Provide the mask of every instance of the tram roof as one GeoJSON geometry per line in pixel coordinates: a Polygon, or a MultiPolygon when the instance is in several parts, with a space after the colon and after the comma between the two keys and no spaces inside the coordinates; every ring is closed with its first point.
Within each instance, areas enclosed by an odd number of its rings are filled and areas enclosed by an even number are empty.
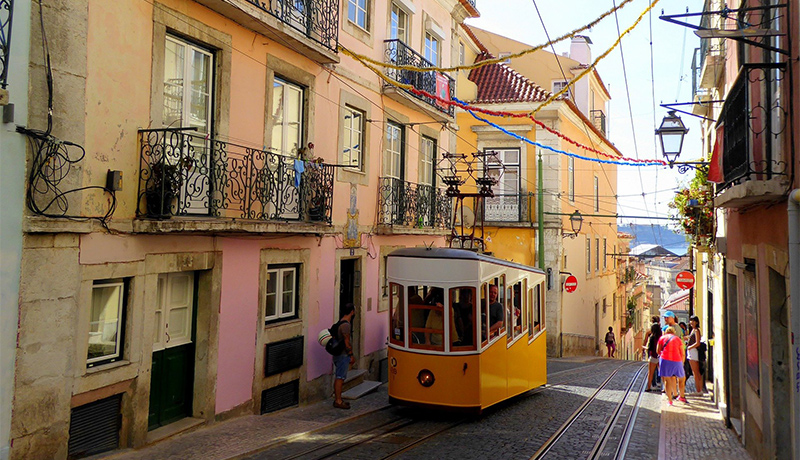
{"type": "Polygon", "coordinates": [[[422,248],[415,247],[411,248],[399,248],[388,255],[392,256],[414,258],[439,259],[448,259],[471,260],[486,262],[534,272],[544,273],[544,271],[538,268],[513,262],[487,255],[464,249],[446,248],[422,248]]]}

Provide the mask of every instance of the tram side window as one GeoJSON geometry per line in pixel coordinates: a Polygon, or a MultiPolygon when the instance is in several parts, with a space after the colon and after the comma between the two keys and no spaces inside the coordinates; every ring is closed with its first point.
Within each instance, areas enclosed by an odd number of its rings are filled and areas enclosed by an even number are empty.
{"type": "Polygon", "coordinates": [[[507,307],[508,339],[510,341],[520,336],[524,330],[523,326],[522,305],[522,282],[521,281],[512,285],[507,289],[508,293],[507,300],[507,307]]]}
{"type": "Polygon", "coordinates": [[[481,314],[480,323],[480,333],[482,346],[488,345],[488,338],[487,333],[489,330],[489,311],[487,299],[488,299],[488,283],[482,283],[480,291],[481,298],[480,303],[480,316],[481,314]]]}
{"type": "Polygon", "coordinates": [[[543,306],[542,297],[542,286],[541,283],[534,286],[532,298],[533,302],[532,309],[532,320],[533,322],[531,332],[534,335],[541,331],[544,327],[542,310],[543,306]]]}
{"type": "Polygon", "coordinates": [[[405,345],[405,333],[404,329],[405,323],[404,298],[402,285],[390,283],[390,290],[389,294],[390,298],[390,316],[391,320],[390,337],[390,342],[401,346],[405,345]]]}
{"type": "Polygon", "coordinates": [[[474,287],[461,287],[450,289],[450,295],[451,351],[466,351],[475,350],[476,346],[476,325],[474,316],[475,312],[475,300],[476,296],[474,287]]]}
{"type": "Polygon", "coordinates": [[[493,279],[488,288],[488,320],[489,340],[490,340],[504,333],[506,325],[505,312],[505,275],[493,279]]]}
{"type": "Polygon", "coordinates": [[[444,351],[444,289],[440,287],[424,286],[420,285],[408,287],[409,303],[409,331],[411,340],[410,347],[414,348],[444,351]]]}

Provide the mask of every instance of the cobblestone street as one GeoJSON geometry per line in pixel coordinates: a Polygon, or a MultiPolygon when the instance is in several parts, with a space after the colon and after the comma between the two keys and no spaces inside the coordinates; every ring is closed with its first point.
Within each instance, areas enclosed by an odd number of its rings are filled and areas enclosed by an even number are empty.
{"type": "MultiPolygon", "coordinates": [[[[246,416],[180,435],[143,449],[118,452],[103,458],[120,460],[147,459],[233,459],[324,458],[336,455],[335,451],[347,449],[340,455],[349,458],[380,458],[397,447],[434,432],[439,433],[397,454],[395,458],[483,459],[488,458],[529,459],[614,369],[637,369],[637,363],[597,358],[549,360],[550,382],[546,390],[533,392],[490,409],[480,417],[468,417],[388,406],[385,384],[377,392],[353,402],[353,410],[343,411],[333,409],[330,401],[260,416],[246,416]],[[352,450],[349,446],[369,437],[366,432],[396,425],[400,430],[387,429],[378,442],[367,442],[352,450]],[[348,442],[334,442],[344,437],[348,442]]],[[[732,431],[727,429],[709,396],[689,398],[688,404],[678,403],[669,408],[663,395],[643,392],[625,454],[627,459],[750,459],[732,431]]],[[[585,458],[583,436],[576,436],[565,441],[575,449],[559,458],[585,458]]],[[[695,389],[690,379],[687,391],[695,389]]]]}

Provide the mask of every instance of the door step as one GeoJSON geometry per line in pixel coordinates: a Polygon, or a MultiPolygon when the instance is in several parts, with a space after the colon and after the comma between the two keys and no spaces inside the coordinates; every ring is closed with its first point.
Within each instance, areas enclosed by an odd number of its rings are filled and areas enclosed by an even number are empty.
{"type": "Polygon", "coordinates": [[[348,371],[347,377],[343,384],[343,391],[346,391],[352,388],[357,386],[365,381],[367,370],[363,369],[352,369],[348,371]]]}
{"type": "Polygon", "coordinates": [[[354,400],[359,398],[377,389],[383,382],[365,380],[361,383],[355,386],[342,394],[342,398],[349,400],[354,400]]]}

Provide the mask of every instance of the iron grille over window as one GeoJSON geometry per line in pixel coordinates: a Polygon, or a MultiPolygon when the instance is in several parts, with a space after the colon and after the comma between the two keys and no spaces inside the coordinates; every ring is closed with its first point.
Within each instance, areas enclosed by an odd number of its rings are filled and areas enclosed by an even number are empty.
{"type": "Polygon", "coordinates": [[[290,339],[265,345],[265,376],[269,376],[300,367],[303,363],[304,339],[303,335],[290,339]]]}
{"type": "MultiPolygon", "coordinates": [[[[386,75],[400,83],[412,85],[416,89],[420,90],[446,100],[452,100],[455,93],[455,80],[447,75],[437,71],[423,72],[386,68],[386,75]]],[[[412,49],[399,39],[385,40],[386,47],[385,54],[387,62],[399,65],[409,65],[423,68],[434,67],[434,64],[412,49]]],[[[441,103],[430,97],[403,89],[408,93],[434,107],[438,110],[452,117],[455,113],[452,105],[441,103]]]]}
{"type": "Polygon", "coordinates": [[[146,217],[161,218],[179,215],[208,215],[216,217],[261,220],[296,220],[330,223],[332,215],[333,179],[334,166],[322,163],[308,162],[263,150],[246,147],[196,135],[185,129],[140,130],[140,173],[137,215],[146,217]]]}
{"type": "Polygon", "coordinates": [[[8,62],[10,57],[11,34],[13,14],[13,0],[0,0],[0,88],[5,89],[7,85],[8,67],[8,62]]]}
{"type": "Polygon", "coordinates": [[[731,89],[726,100],[721,119],[724,124],[723,159],[723,169],[725,178],[740,177],[748,168],[748,142],[749,130],[748,121],[749,113],[747,105],[748,95],[748,89],[746,73],[742,72],[734,85],[731,89]]]}
{"type": "Polygon", "coordinates": [[[332,51],[337,52],[338,43],[339,11],[339,0],[247,0],[270,14],[294,29],[332,51]]]}

